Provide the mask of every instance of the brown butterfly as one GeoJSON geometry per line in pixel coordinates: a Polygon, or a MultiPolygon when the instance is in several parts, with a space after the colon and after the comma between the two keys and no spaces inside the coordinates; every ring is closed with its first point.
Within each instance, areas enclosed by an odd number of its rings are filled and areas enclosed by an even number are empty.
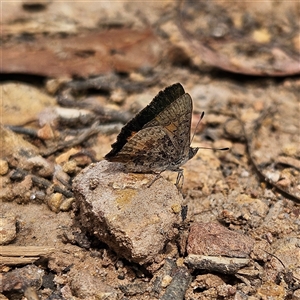
{"type": "MultiPolygon", "coordinates": [[[[180,167],[189,160],[195,156],[200,147],[190,147],[191,140],[190,136],[192,112],[193,107],[192,100],[189,94],[185,93],[184,89],[180,83],[175,83],[159,93],[151,102],[123,127],[114,144],[112,144],[112,149],[104,158],[111,162],[119,162],[124,164],[127,172],[152,173],[161,173],[167,170],[178,172],[176,183],[177,187],[183,175],[183,171],[180,167]]],[[[201,119],[205,115],[203,113],[201,119]]]]}

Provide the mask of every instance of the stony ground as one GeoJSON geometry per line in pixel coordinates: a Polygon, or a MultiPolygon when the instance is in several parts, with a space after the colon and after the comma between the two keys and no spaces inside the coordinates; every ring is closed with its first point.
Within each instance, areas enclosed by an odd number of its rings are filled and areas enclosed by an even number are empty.
{"type": "Polygon", "coordinates": [[[300,176],[299,49],[299,3],[257,2],[253,3],[175,2],[86,2],[67,3],[38,1],[34,2],[3,3],[2,37],[1,126],[0,189],[1,201],[1,299],[283,299],[300,299],[300,176]],[[227,151],[200,149],[195,157],[184,165],[184,181],[181,191],[175,187],[176,173],[166,172],[148,189],[147,184],[154,178],[153,174],[128,174],[103,160],[123,125],[150,102],[159,91],[178,81],[193,98],[192,147],[231,148],[227,151]],[[198,127],[198,121],[203,110],[206,114],[198,127]]]}

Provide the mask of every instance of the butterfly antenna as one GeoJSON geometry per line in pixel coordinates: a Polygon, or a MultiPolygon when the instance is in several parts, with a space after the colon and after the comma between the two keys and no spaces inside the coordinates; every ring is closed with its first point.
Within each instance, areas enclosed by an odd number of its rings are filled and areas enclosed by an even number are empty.
{"type": "Polygon", "coordinates": [[[202,112],[198,122],[195,129],[191,140],[190,143],[191,144],[193,140],[198,127],[200,123],[204,116],[204,112],[202,112]]]}
{"type": "Polygon", "coordinates": [[[217,148],[203,147],[197,147],[200,149],[217,150],[221,150],[222,151],[229,150],[229,148],[228,147],[222,148],[217,148]]]}
{"type": "MultiPolygon", "coordinates": [[[[191,140],[191,144],[193,140],[198,127],[200,123],[204,116],[204,112],[202,112],[198,122],[197,124],[191,140]]],[[[222,148],[217,148],[201,147],[197,147],[200,149],[218,150],[222,151],[229,150],[229,148],[228,147],[222,148]]]]}

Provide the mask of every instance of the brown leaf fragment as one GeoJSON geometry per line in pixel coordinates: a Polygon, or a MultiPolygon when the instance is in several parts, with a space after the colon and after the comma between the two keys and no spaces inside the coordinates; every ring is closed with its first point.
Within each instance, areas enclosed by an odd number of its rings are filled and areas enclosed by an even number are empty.
{"type": "Polygon", "coordinates": [[[73,36],[65,38],[50,38],[38,37],[32,42],[26,42],[16,45],[5,45],[2,49],[2,73],[19,73],[34,74],[51,77],[75,76],[85,77],[114,71],[125,72],[152,67],[160,60],[161,48],[158,40],[150,29],[140,31],[123,28],[99,32],[87,33],[81,36],[73,36]]]}

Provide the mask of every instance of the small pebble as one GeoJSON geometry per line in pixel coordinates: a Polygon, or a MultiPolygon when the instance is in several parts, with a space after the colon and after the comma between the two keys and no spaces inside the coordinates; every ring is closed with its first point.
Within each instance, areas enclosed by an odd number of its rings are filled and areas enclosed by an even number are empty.
{"type": "Polygon", "coordinates": [[[195,279],[191,284],[191,285],[193,288],[197,288],[198,287],[207,289],[219,286],[225,283],[224,282],[219,276],[212,274],[204,274],[202,275],[197,275],[195,279]]]}
{"type": "Polygon", "coordinates": [[[75,200],[74,198],[69,198],[65,200],[61,203],[60,208],[61,211],[69,211],[72,207],[72,205],[75,200]]]}
{"type": "Polygon", "coordinates": [[[177,204],[175,204],[171,206],[171,210],[172,209],[174,213],[179,214],[177,213],[181,212],[181,205],[177,204]]]}
{"type": "Polygon", "coordinates": [[[16,216],[12,214],[8,214],[0,216],[0,233],[1,231],[0,238],[0,245],[4,245],[8,244],[14,240],[16,236],[16,216]]]}
{"type": "Polygon", "coordinates": [[[123,271],[119,274],[118,274],[117,278],[120,280],[124,280],[125,278],[125,273],[123,271]]]}
{"type": "Polygon", "coordinates": [[[123,103],[126,98],[127,94],[121,89],[117,89],[113,91],[111,95],[110,100],[115,103],[119,104],[123,103]]]}
{"type": "Polygon", "coordinates": [[[36,191],[30,195],[30,200],[33,201],[40,201],[44,202],[46,196],[44,192],[42,191],[36,191]]]}
{"type": "Polygon", "coordinates": [[[300,300],[300,289],[296,289],[298,290],[295,290],[293,294],[293,298],[291,299],[296,300],[300,300]]]}
{"type": "Polygon", "coordinates": [[[75,148],[72,148],[66,152],[63,153],[56,158],[55,161],[58,164],[62,164],[68,161],[71,155],[77,154],[79,150],[75,148]]]}
{"type": "Polygon", "coordinates": [[[61,205],[63,200],[62,198],[62,194],[60,193],[55,193],[53,194],[52,194],[48,200],[48,205],[50,209],[54,212],[59,212],[60,208],[61,205]]]}
{"type": "Polygon", "coordinates": [[[300,146],[292,143],[288,144],[285,144],[282,149],[283,154],[287,155],[288,156],[292,156],[296,155],[299,147],[300,146]]]}
{"type": "Polygon", "coordinates": [[[291,180],[288,178],[284,178],[280,180],[275,184],[278,186],[284,189],[286,189],[291,186],[291,180]]]}
{"type": "Polygon", "coordinates": [[[167,287],[171,282],[173,278],[169,275],[165,275],[167,276],[164,276],[162,280],[161,285],[163,288],[167,287]]]}
{"type": "Polygon", "coordinates": [[[9,168],[8,164],[6,160],[0,160],[0,175],[3,175],[7,174],[7,173],[9,169],[9,168]]]}
{"type": "Polygon", "coordinates": [[[266,282],[257,289],[257,294],[259,298],[257,299],[286,299],[285,296],[286,296],[284,287],[280,285],[278,285],[274,282],[269,281],[267,282],[266,282]]]}
{"type": "Polygon", "coordinates": [[[55,95],[60,88],[66,83],[69,81],[70,81],[70,79],[65,77],[61,77],[57,79],[51,79],[47,80],[45,87],[47,92],[52,95],[55,95]]]}
{"type": "Polygon", "coordinates": [[[55,136],[55,134],[50,124],[48,123],[43,126],[43,127],[38,130],[37,134],[40,139],[45,140],[49,140],[54,138],[55,136]]]}
{"type": "Polygon", "coordinates": [[[244,170],[243,170],[241,174],[241,177],[244,178],[248,178],[250,174],[249,173],[248,171],[244,170]]]}
{"type": "Polygon", "coordinates": [[[277,182],[278,181],[280,177],[280,173],[278,172],[273,172],[267,171],[265,174],[265,176],[269,179],[274,182],[277,182]]]}
{"type": "Polygon", "coordinates": [[[63,166],[63,171],[67,173],[68,174],[74,174],[76,172],[77,168],[77,164],[75,160],[69,160],[71,161],[67,161],[63,166]]]}
{"type": "Polygon", "coordinates": [[[2,291],[10,292],[14,294],[17,292],[18,294],[26,292],[26,299],[31,300],[38,300],[35,296],[34,290],[38,290],[41,286],[43,277],[45,272],[40,268],[32,264],[23,267],[15,268],[10,271],[6,273],[2,273],[1,281],[2,287],[2,291]]]}
{"type": "Polygon", "coordinates": [[[253,31],[252,36],[252,37],[255,41],[256,42],[262,44],[268,44],[271,39],[271,35],[267,28],[261,28],[253,31]]]}
{"type": "Polygon", "coordinates": [[[122,260],[118,260],[116,263],[116,265],[115,265],[117,269],[123,268],[124,266],[124,264],[122,260]]]}
{"type": "Polygon", "coordinates": [[[29,170],[33,170],[34,172],[35,173],[44,178],[52,176],[52,175],[54,172],[54,165],[46,159],[39,155],[33,157],[31,157],[28,159],[25,165],[25,168],[29,170]]]}

